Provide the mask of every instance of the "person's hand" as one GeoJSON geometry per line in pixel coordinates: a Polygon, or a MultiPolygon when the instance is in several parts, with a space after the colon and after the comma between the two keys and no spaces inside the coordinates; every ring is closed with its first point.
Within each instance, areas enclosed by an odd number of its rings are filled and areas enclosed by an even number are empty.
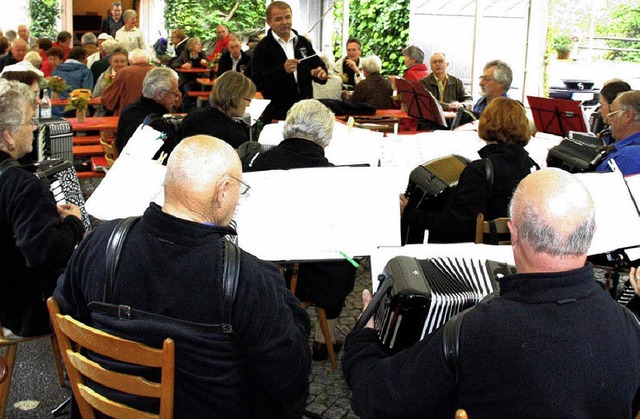
{"type": "Polygon", "coordinates": [[[183,69],[187,69],[187,70],[191,68],[192,66],[190,62],[188,62],[181,65],[182,70],[183,69]]]}
{"type": "Polygon", "coordinates": [[[311,71],[311,76],[321,80],[326,80],[328,76],[326,72],[322,67],[318,66],[318,67],[312,70],[311,71]]]}
{"type": "Polygon", "coordinates": [[[356,62],[348,58],[345,61],[346,65],[356,74],[360,74],[360,71],[357,66],[356,62]]]}
{"type": "Polygon", "coordinates": [[[636,295],[640,296],[640,286],[639,282],[640,278],[640,274],[635,267],[630,268],[629,280],[630,282],[636,294],[636,295]]]}
{"type": "MultiPolygon", "coordinates": [[[[362,291],[363,311],[364,312],[372,300],[372,296],[371,292],[367,289],[366,289],[362,291]]],[[[374,327],[374,323],[373,316],[372,316],[364,327],[373,329],[374,327]]]]}
{"type": "Polygon", "coordinates": [[[208,62],[204,59],[201,59],[200,61],[200,65],[203,67],[207,67],[208,66],[208,62]]]}
{"type": "Polygon", "coordinates": [[[464,105],[456,101],[454,101],[450,103],[449,106],[450,111],[456,111],[463,107],[464,105]]]}
{"type": "Polygon", "coordinates": [[[77,206],[73,204],[60,204],[62,205],[57,205],[57,211],[62,221],[63,220],[67,217],[67,216],[72,215],[79,219],[81,219],[81,215],[80,208],[77,206]]]}
{"type": "Polygon", "coordinates": [[[297,67],[299,63],[299,60],[295,59],[287,59],[284,64],[284,69],[287,74],[290,74],[297,70],[297,67]]]}
{"type": "Polygon", "coordinates": [[[399,195],[400,201],[400,214],[402,215],[404,210],[408,203],[408,199],[405,195],[404,193],[399,195]]]}

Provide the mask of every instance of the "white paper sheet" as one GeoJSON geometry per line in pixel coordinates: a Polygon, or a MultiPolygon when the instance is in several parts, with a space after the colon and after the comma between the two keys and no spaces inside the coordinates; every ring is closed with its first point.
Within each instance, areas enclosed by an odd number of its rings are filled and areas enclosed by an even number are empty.
{"type": "Polygon", "coordinates": [[[632,247],[640,245],[640,218],[624,180],[620,172],[611,172],[609,173],[586,173],[574,175],[587,189],[591,194],[596,210],[596,231],[588,254],[596,254],[621,248],[632,247]]]}
{"type": "Polygon", "coordinates": [[[393,187],[387,180],[387,171],[380,168],[338,167],[332,168],[298,169],[245,173],[242,179],[252,187],[248,195],[242,197],[234,217],[237,223],[239,246],[262,259],[271,261],[341,259],[340,250],[351,256],[368,255],[378,245],[400,245],[400,220],[398,196],[393,187]]]}

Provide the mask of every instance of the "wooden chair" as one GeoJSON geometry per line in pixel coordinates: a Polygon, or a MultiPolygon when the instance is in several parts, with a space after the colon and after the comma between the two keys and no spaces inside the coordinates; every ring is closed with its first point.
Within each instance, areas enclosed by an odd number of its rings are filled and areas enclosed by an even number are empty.
{"type": "Polygon", "coordinates": [[[60,345],[76,402],[83,418],[95,418],[94,409],[113,417],[142,418],[172,418],[174,403],[174,365],[175,355],[174,340],[165,338],[162,349],[157,349],[129,340],[117,337],[84,324],[67,315],[62,315],[55,299],[51,297],[47,302],[54,330],[60,345]],[[154,415],[114,401],[97,392],[85,384],[84,377],[109,388],[125,393],[143,397],[158,398],[160,402],[160,415],[154,415]],[[134,365],[156,368],[161,368],[161,379],[160,383],[150,381],[141,377],[107,370],[81,353],[81,347],[109,358],[134,365]]]}
{"type": "Polygon", "coordinates": [[[0,356],[1,363],[0,368],[0,419],[4,418],[4,414],[9,398],[11,382],[16,360],[18,345],[21,343],[36,339],[45,338],[50,338],[51,347],[60,386],[65,388],[65,379],[63,369],[63,364],[59,348],[55,336],[51,334],[41,336],[10,339],[4,336],[2,328],[0,323],[0,347],[6,347],[6,352],[4,357],[0,356]]]}
{"type": "Polygon", "coordinates": [[[510,234],[508,227],[509,218],[498,218],[494,220],[485,221],[482,213],[477,214],[476,227],[475,243],[482,244],[482,243],[494,245],[510,245],[511,243],[509,234],[510,234]],[[501,238],[505,238],[509,236],[509,240],[501,240],[501,238]]]}
{"type": "MultiPolygon", "coordinates": [[[[337,360],[333,345],[333,339],[329,328],[325,309],[321,307],[315,306],[317,316],[320,327],[327,346],[327,353],[333,369],[337,369],[337,360]]],[[[292,272],[290,283],[290,291],[295,294],[297,288],[297,284],[299,267],[298,263],[289,264],[289,268],[292,272]]],[[[304,309],[313,304],[312,303],[303,301],[301,304],[304,309]]],[[[283,265],[280,266],[281,271],[285,270],[283,265]]]]}
{"type": "Polygon", "coordinates": [[[116,148],[114,140],[110,141],[107,139],[101,136],[100,140],[100,144],[104,152],[106,161],[107,161],[108,167],[112,167],[115,160],[118,156],[118,152],[116,148]]]}

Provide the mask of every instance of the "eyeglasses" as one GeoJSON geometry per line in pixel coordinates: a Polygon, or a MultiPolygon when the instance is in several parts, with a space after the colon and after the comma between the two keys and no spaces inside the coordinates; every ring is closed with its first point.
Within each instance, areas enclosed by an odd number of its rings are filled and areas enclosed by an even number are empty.
{"type": "Polygon", "coordinates": [[[624,111],[621,109],[608,113],[606,116],[606,119],[609,120],[616,114],[624,111]]]}
{"type": "Polygon", "coordinates": [[[487,76],[480,76],[479,79],[481,81],[489,82],[494,80],[494,78],[487,76]]]}
{"type": "Polygon", "coordinates": [[[237,181],[241,184],[240,189],[240,194],[242,195],[246,195],[250,189],[251,187],[247,184],[241,180],[232,175],[228,175],[232,178],[237,181]]]}
{"type": "Polygon", "coordinates": [[[252,100],[251,98],[243,97],[244,101],[245,99],[250,105],[252,101],[252,100]]]}
{"type": "Polygon", "coordinates": [[[179,92],[176,92],[168,90],[161,90],[167,94],[173,94],[175,98],[177,98],[181,95],[180,94],[179,92]]]}

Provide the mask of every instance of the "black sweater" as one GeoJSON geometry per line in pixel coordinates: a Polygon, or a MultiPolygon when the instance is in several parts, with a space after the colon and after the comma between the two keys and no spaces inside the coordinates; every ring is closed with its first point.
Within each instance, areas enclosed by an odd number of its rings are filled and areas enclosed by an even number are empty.
{"type": "MultiPolygon", "coordinates": [[[[519,274],[502,278],[500,296],[479,304],[465,316],[460,337],[460,372],[458,385],[454,385],[452,374],[443,361],[442,328],[410,348],[389,358],[376,342],[376,332],[366,328],[347,337],[342,365],[349,384],[353,390],[352,407],[363,418],[388,418],[433,417],[446,406],[465,409],[471,418],[569,418],[629,418],[636,413],[640,386],[640,327],[636,318],[612,299],[594,280],[592,265],[566,272],[543,274],[519,274]]],[[[453,410],[443,416],[453,418],[453,410]]]]}
{"type": "MultiPolygon", "coordinates": [[[[56,279],[62,272],[76,244],[82,239],[84,228],[81,221],[74,216],[68,216],[61,222],[52,193],[35,175],[17,167],[7,168],[0,181],[0,260],[3,266],[0,272],[0,323],[20,336],[32,336],[50,333],[49,318],[45,302],[55,286],[56,279]]],[[[0,162],[11,158],[6,154],[0,151],[0,162]]]]}

